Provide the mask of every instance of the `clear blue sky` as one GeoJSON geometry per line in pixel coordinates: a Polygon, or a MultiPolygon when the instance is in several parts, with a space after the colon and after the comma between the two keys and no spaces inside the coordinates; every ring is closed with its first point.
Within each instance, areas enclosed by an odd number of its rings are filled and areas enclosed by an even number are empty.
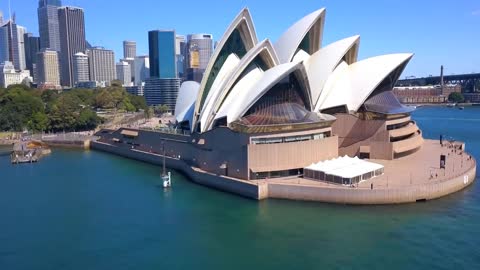
{"type": "MultiPolygon", "coordinates": [[[[72,5],[84,8],[86,16],[86,28],[87,38],[92,45],[98,45],[115,50],[117,60],[122,56],[122,41],[126,39],[138,41],[138,54],[148,54],[147,31],[154,29],[176,29],[178,34],[201,33],[213,33],[215,40],[219,39],[230,22],[243,7],[249,7],[260,39],[267,38],[275,41],[285,29],[303,16],[322,7],[327,7],[327,13],[323,45],[345,37],[357,34],[361,34],[360,59],[387,53],[406,52],[414,52],[415,56],[402,76],[413,75],[419,76],[438,75],[441,64],[445,65],[446,74],[480,72],[480,0],[398,0],[394,1],[378,0],[293,0],[289,1],[275,0],[230,0],[226,1],[202,0],[198,1],[184,0],[171,1],[147,0],[63,0],[63,5],[72,5]]],[[[37,8],[38,0],[12,0],[12,9],[17,13],[17,23],[26,27],[28,31],[38,35],[37,8]]],[[[8,18],[8,0],[0,0],[0,8],[8,18]]]]}

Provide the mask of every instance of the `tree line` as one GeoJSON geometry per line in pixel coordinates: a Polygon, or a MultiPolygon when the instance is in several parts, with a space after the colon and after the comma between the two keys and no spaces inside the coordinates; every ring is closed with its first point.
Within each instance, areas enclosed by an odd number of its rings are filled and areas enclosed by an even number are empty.
{"type": "Polygon", "coordinates": [[[82,131],[94,129],[105,120],[96,114],[97,109],[121,111],[124,112],[133,112],[141,110],[147,110],[147,106],[143,97],[131,95],[118,83],[113,82],[110,87],[99,89],[74,89],[59,93],[55,90],[45,90],[33,89],[23,85],[12,85],[5,89],[0,89],[0,131],[23,131],[27,130],[37,132],[44,132],[50,131],[54,132],[65,131],[82,131]]]}

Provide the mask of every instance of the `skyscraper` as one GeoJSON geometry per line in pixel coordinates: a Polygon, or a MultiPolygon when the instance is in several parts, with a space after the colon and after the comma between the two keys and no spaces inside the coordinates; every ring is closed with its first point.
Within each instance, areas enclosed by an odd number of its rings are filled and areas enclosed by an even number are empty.
{"type": "Polygon", "coordinates": [[[213,36],[210,34],[192,34],[187,36],[187,43],[188,49],[187,47],[188,61],[188,68],[193,68],[206,69],[209,61],[213,53],[213,36]]]}
{"type": "Polygon", "coordinates": [[[129,64],[130,68],[131,77],[130,80],[131,82],[135,81],[135,77],[134,79],[135,73],[135,58],[124,58],[126,59],[121,59],[120,62],[125,62],[129,64]]]}
{"type": "Polygon", "coordinates": [[[25,57],[25,52],[24,35],[26,31],[24,27],[17,25],[13,20],[9,20],[0,27],[0,63],[6,61],[12,62],[16,70],[23,70],[26,68],[25,57]]]}
{"type": "Polygon", "coordinates": [[[25,35],[24,33],[25,55],[26,69],[29,70],[31,75],[35,77],[34,74],[34,66],[37,62],[37,55],[40,50],[40,38],[38,37],[33,36],[32,33],[26,33],[25,35]]]}
{"type": "Polygon", "coordinates": [[[10,32],[8,26],[1,24],[0,25],[0,63],[2,63],[6,61],[10,61],[10,51],[11,51],[9,46],[10,42],[10,32]]]}
{"type": "Polygon", "coordinates": [[[186,80],[193,80],[199,82],[202,80],[203,74],[213,53],[213,38],[211,34],[193,34],[187,36],[187,45],[185,59],[185,64],[186,80]]]}
{"type": "Polygon", "coordinates": [[[37,77],[38,75],[37,81],[39,88],[58,88],[60,85],[59,62],[58,59],[58,52],[53,50],[44,49],[37,54],[37,77]]]}
{"type": "Polygon", "coordinates": [[[177,77],[176,40],[175,30],[167,30],[165,31],[155,30],[149,32],[149,51],[150,73],[150,78],[146,80],[144,91],[146,100],[148,105],[167,105],[170,111],[174,110],[180,84],[181,80],[177,77]]]}
{"type": "Polygon", "coordinates": [[[179,78],[183,79],[184,78],[185,70],[184,66],[185,56],[186,41],[185,36],[181,35],[177,35],[176,38],[176,49],[175,47],[176,55],[176,61],[178,77],[179,78]]]}
{"type": "Polygon", "coordinates": [[[60,55],[61,77],[61,82],[62,86],[72,87],[74,82],[73,75],[73,57],[76,53],[85,51],[86,47],[85,30],[84,13],[83,9],[75,7],[62,7],[58,9],[58,13],[60,36],[60,42],[61,48],[60,55]]]}
{"type": "Polygon", "coordinates": [[[186,39],[184,35],[176,35],[175,53],[178,55],[181,54],[183,54],[183,50],[186,42],[186,39]]]}
{"type": "Polygon", "coordinates": [[[134,73],[135,71],[134,77],[135,85],[137,86],[141,86],[143,82],[145,82],[150,76],[150,72],[149,57],[147,56],[138,56],[135,58],[134,65],[134,73]]]}
{"type": "Polygon", "coordinates": [[[136,56],[136,42],[134,41],[123,41],[123,47],[124,55],[124,59],[134,59],[136,56]]]}
{"type": "Polygon", "coordinates": [[[177,78],[176,56],[176,36],[174,30],[168,30],[164,31],[158,30],[149,31],[149,49],[150,71],[150,76],[153,78],[177,78]]]}
{"type": "Polygon", "coordinates": [[[89,63],[88,56],[83,53],[79,52],[74,55],[73,62],[74,82],[76,86],[78,83],[87,82],[90,80],[89,71],[89,63]]]}
{"type": "Polygon", "coordinates": [[[40,42],[41,48],[49,48],[56,51],[60,51],[61,47],[60,42],[59,20],[58,15],[58,8],[62,5],[61,0],[39,0],[39,5],[37,11],[38,15],[38,19],[40,38],[40,42]]]}
{"type": "Polygon", "coordinates": [[[123,86],[131,86],[131,80],[132,74],[131,76],[131,71],[129,63],[122,61],[120,61],[120,62],[116,64],[116,69],[117,79],[121,81],[123,86]]]}
{"type": "Polygon", "coordinates": [[[89,59],[89,66],[90,80],[105,84],[106,85],[110,85],[112,81],[116,79],[116,75],[115,58],[113,50],[107,50],[101,47],[95,47],[87,50],[87,54],[89,59]]]}
{"type": "Polygon", "coordinates": [[[168,106],[170,112],[174,112],[175,107],[181,82],[180,78],[163,78],[165,79],[157,78],[150,78],[146,80],[144,91],[144,95],[148,106],[160,105],[164,105],[168,106]]]}

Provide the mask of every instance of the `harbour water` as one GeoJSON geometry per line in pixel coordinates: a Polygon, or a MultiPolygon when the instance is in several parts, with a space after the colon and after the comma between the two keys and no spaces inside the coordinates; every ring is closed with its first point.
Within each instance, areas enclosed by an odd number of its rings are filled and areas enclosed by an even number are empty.
{"type": "MultiPolygon", "coordinates": [[[[0,156],[0,269],[244,269],[423,269],[480,269],[480,186],[478,182],[468,189],[441,199],[424,203],[393,206],[348,206],[317,203],[274,200],[258,202],[203,187],[190,182],[183,175],[173,172],[171,190],[163,190],[160,175],[162,168],[94,151],[75,151],[54,149],[53,154],[44,158],[40,163],[11,166],[8,157],[0,156]]],[[[440,134],[467,142],[467,150],[480,160],[480,108],[473,107],[462,110],[451,108],[425,107],[417,110],[413,115],[427,138],[438,138],[440,134]]]]}

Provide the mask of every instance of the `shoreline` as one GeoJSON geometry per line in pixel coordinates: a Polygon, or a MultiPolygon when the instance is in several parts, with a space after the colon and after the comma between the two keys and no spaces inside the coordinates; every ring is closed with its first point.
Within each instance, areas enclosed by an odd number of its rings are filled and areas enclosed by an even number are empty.
{"type": "MultiPolygon", "coordinates": [[[[301,178],[258,180],[243,180],[209,173],[188,165],[182,159],[165,156],[167,167],[176,170],[185,175],[191,181],[201,185],[260,201],[266,199],[286,199],[300,201],[314,201],[327,203],[361,205],[381,205],[411,203],[420,202],[437,199],[459,191],[473,184],[476,176],[476,161],[473,157],[464,167],[463,163],[460,171],[455,172],[455,164],[445,170],[445,177],[434,180],[422,178],[426,175],[414,176],[418,179],[412,184],[405,183],[405,178],[395,185],[394,174],[399,173],[394,170],[386,171],[385,177],[372,180],[376,187],[372,189],[368,188],[371,182],[367,180],[360,188],[355,188],[321,183],[301,178]],[[387,185],[382,187],[381,183],[385,180],[386,176],[387,185]],[[388,187],[389,176],[391,183],[388,187]]],[[[92,149],[156,165],[162,165],[163,155],[123,147],[103,142],[94,141],[91,145],[92,149]]],[[[436,141],[426,140],[427,146],[424,148],[437,147],[437,151],[446,150],[436,145],[436,141]]],[[[404,159],[396,162],[410,165],[411,160],[404,159]]],[[[429,154],[426,149],[424,154],[429,154]]]]}
{"type": "MultiPolygon", "coordinates": [[[[447,103],[430,103],[412,104],[403,104],[402,102],[402,105],[406,106],[425,107],[449,107],[447,103]]],[[[480,106],[480,103],[455,103],[457,104],[453,107],[451,108],[463,107],[475,107],[480,106]]]]}

